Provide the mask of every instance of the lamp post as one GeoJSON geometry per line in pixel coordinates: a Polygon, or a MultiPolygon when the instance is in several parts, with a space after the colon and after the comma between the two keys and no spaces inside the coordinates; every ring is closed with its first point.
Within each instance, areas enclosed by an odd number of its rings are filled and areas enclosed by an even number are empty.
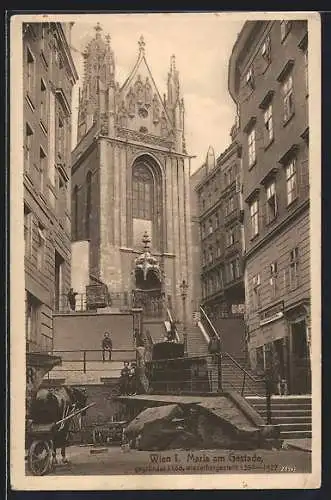
{"type": "Polygon", "coordinates": [[[186,306],[186,302],[188,286],[187,282],[184,279],[180,285],[181,296],[183,304],[183,327],[184,347],[184,356],[187,356],[187,321],[186,306]]]}

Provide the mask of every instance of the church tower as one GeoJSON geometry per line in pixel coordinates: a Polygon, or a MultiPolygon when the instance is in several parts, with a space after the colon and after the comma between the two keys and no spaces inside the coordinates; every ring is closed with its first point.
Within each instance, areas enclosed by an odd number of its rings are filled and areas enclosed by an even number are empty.
{"type": "MultiPolygon", "coordinates": [[[[94,37],[87,46],[84,55],[84,73],[79,100],[78,143],[73,153],[72,170],[72,200],[73,286],[80,292],[90,281],[97,280],[107,285],[110,295],[126,296],[128,301],[135,305],[138,297],[145,303],[162,301],[163,312],[168,307],[179,321],[184,315],[180,284],[184,281],[190,283],[191,255],[191,240],[189,190],[190,156],[186,154],[184,123],[184,102],[180,92],[179,74],[174,55],[171,59],[166,92],[163,99],[157,88],[147,61],[145,40],[140,36],[136,62],[131,72],[121,85],[116,81],[115,58],[109,35],[103,37],[101,25],[96,25],[94,37]]],[[[187,318],[191,318],[191,298],[189,287],[186,303],[187,318]]]]}

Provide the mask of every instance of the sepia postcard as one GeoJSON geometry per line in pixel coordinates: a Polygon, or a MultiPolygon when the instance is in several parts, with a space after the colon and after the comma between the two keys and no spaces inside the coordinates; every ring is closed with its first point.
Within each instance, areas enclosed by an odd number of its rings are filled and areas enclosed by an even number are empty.
{"type": "Polygon", "coordinates": [[[321,476],[321,22],[318,12],[101,13],[75,14],[16,14],[10,18],[10,284],[11,321],[10,328],[10,483],[14,490],[273,489],[320,488],[321,476]]]}

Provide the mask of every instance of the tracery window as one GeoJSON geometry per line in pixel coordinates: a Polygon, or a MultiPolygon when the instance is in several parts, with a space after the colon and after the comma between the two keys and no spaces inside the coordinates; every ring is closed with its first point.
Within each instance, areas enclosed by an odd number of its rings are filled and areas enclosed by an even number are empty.
{"type": "Polygon", "coordinates": [[[140,165],[135,167],[133,173],[132,186],[133,202],[132,206],[133,210],[133,218],[152,220],[152,211],[153,189],[153,179],[151,174],[149,170],[144,165],[140,165]]]}

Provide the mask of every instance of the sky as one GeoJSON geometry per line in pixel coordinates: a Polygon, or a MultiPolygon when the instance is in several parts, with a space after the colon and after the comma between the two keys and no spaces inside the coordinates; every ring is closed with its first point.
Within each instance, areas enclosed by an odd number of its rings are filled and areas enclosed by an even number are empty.
{"type": "Polygon", "coordinates": [[[235,40],[243,25],[243,20],[225,18],[224,14],[204,13],[173,14],[132,14],[86,15],[73,25],[71,36],[72,53],[80,79],[74,90],[73,103],[73,146],[75,146],[77,131],[77,106],[78,86],[82,85],[83,58],[81,54],[89,40],[95,36],[94,26],[99,21],[103,29],[103,35],[110,34],[112,48],[115,54],[116,79],[121,85],[131,71],[138,57],[138,40],[142,34],[146,42],[145,50],[146,58],[157,86],[161,95],[165,94],[171,55],[176,55],[176,66],[179,72],[181,91],[184,98],[186,111],[185,124],[187,150],[189,154],[197,157],[192,159],[192,172],[199,168],[205,160],[209,145],[213,146],[217,157],[230,143],[230,130],[235,120],[235,106],[228,92],[228,63],[235,40]]]}

